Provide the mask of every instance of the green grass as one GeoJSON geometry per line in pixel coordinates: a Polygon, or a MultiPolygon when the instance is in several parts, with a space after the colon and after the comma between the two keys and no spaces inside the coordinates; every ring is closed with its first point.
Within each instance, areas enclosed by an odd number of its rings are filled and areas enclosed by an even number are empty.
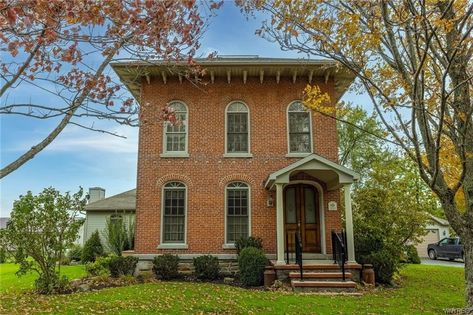
{"type": "MultiPolygon", "coordinates": [[[[462,268],[435,266],[409,265],[402,270],[402,286],[395,289],[377,289],[360,296],[330,296],[249,290],[223,285],[199,283],[164,282],[106,289],[94,292],[78,293],[69,295],[39,296],[27,291],[19,292],[10,291],[0,294],[0,313],[62,313],[75,314],[98,313],[123,314],[189,313],[270,314],[441,314],[445,308],[458,308],[463,306],[464,272],[462,268]]],[[[14,282],[23,288],[30,287],[33,278],[22,278],[18,279],[8,276],[8,283],[4,284],[4,269],[8,274],[14,273],[14,266],[9,265],[1,270],[1,290],[14,286],[14,282]]],[[[65,272],[76,276],[84,271],[78,266],[69,267],[65,272]]]]}
{"type": "MultiPolygon", "coordinates": [[[[19,277],[15,274],[18,269],[18,265],[14,264],[6,263],[4,264],[0,264],[0,292],[1,294],[12,291],[16,292],[24,290],[33,289],[34,285],[34,281],[37,277],[37,273],[29,273],[23,276],[19,277]]],[[[61,274],[65,275],[71,279],[76,279],[81,277],[85,275],[85,269],[83,265],[77,265],[73,266],[62,266],[61,274]]]]}

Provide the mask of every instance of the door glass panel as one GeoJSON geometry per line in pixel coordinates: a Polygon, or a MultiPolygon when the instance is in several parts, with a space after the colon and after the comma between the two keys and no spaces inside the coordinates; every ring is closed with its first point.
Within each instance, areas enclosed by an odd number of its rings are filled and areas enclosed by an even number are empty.
{"type": "Polygon", "coordinates": [[[286,215],[286,223],[293,224],[297,223],[296,214],[296,207],[295,192],[295,188],[288,188],[286,191],[285,205],[286,215]]]}
{"type": "Polygon", "coordinates": [[[305,208],[305,223],[308,224],[315,224],[316,222],[315,196],[314,191],[314,190],[310,188],[304,188],[305,208]]]}

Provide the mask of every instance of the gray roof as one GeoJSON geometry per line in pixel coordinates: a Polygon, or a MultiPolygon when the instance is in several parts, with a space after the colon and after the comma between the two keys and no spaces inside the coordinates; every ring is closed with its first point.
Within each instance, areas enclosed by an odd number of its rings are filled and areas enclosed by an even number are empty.
{"type": "Polygon", "coordinates": [[[136,210],[136,189],[133,189],[107,198],[106,198],[93,202],[85,206],[85,210],[88,211],[113,210],[136,210]]]}
{"type": "Polygon", "coordinates": [[[432,215],[433,214],[429,214],[430,218],[434,221],[440,225],[447,226],[449,226],[449,222],[447,220],[440,218],[437,217],[432,215]]]}
{"type": "Polygon", "coordinates": [[[9,223],[10,218],[8,217],[0,217],[0,229],[2,229],[6,228],[8,221],[9,223]]]}
{"type": "MultiPolygon", "coordinates": [[[[292,81],[312,83],[312,78],[318,77],[326,82],[329,78],[334,79],[335,87],[334,92],[336,101],[340,98],[355,79],[355,75],[345,67],[333,60],[323,59],[266,58],[257,56],[220,56],[212,59],[200,58],[193,59],[196,63],[206,70],[201,79],[205,81],[214,82],[214,78],[222,77],[230,83],[236,80],[244,82],[246,77],[259,77],[262,84],[264,76],[266,81],[279,82],[279,78],[290,77],[292,81]]],[[[141,86],[145,77],[149,81],[151,77],[163,78],[164,83],[171,78],[181,81],[182,75],[188,67],[187,61],[181,61],[173,62],[161,60],[123,60],[111,63],[111,66],[139,103],[141,99],[141,86]]]]}

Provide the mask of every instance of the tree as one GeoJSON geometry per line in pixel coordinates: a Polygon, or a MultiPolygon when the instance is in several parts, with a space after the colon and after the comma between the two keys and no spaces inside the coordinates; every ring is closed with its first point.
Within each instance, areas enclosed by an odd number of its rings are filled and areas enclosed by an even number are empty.
{"type": "Polygon", "coordinates": [[[339,151],[339,163],[342,165],[354,170],[360,174],[360,181],[354,186],[356,187],[365,182],[369,174],[372,169],[372,165],[378,160],[386,157],[388,150],[384,140],[385,133],[380,125],[378,120],[375,114],[369,115],[361,107],[353,105],[349,103],[341,103],[336,110],[339,151]]]}
{"type": "Polygon", "coordinates": [[[420,241],[420,237],[425,234],[425,226],[429,218],[428,214],[433,212],[437,207],[437,202],[430,190],[419,182],[414,163],[408,159],[386,152],[383,158],[376,161],[372,164],[367,178],[363,184],[353,192],[353,210],[354,230],[357,261],[361,263],[370,263],[374,265],[377,281],[381,283],[390,283],[394,274],[399,269],[402,254],[407,248],[409,242],[416,243],[420,241]]]}
{"type": "MultiPolygon", "coordinates": [[[[0,2],[0,49],[3,53],[0,63],[0,100],[0,114],[5,115],[20,115],[42,120],[50,119],[57,122],[56,127],[41,141],[15,160],[0,170],[0,179],[9,174],[31,159],[53,141],[70,124],[88,129],[115,134],[94,125],[95,121],[104,119],[127,125],[137,125],[139,106],[125,93],[121,93],[120,85],[108,74],[109,64],[118,58],[138,59],[146,62],[157,59],[172,61],[184,60],[189,66],[193,65],[192,58],[199,47],[199,39],[205,28],[209,17],[221,4],[212,0],[197,3],[193,0],[182,1],[122,0],[99,1],[87,0],[59,0],[55,1],[17,0],[0,2]],[[22,86],[32,93],[39,93],[42,97],[23,96],[15,92],[22,86]]],[[[163,104],[163,119],[167,118],[168,111],[163,104]]],[[[199,69],[193,66],[191,71],[198,74],[199,69]]],[[[182,70],[188,77],[188,71],[182,70]]]]}
{"type": "Polygon", "coordinates": [[[20,266],[17,275],[21,276],[31,271],[35,272],[40,276],[35,280],[35,285],[38,292],[48,294],[58,290],[62,282],[60,271],[61,262],[67,248],[71,246],[78,237],[78,231],[83,222],[77,219],[79,212],[83,210],[86,203],[82,188],[76,193],[72,195],[68,193],[62,194],[54,188],[46,188],[36,196],[29,192],[14,202],[10,221],[6,228],[0,231],[0,242],[3,248],[11,252],[11,256],[20,266]]]}
{"type": "Polygon", "coordinates": [[[82,251],[81,260],[82,263],[94,262],[95,261],[97,257],[104,255],[104,251],[98,230],[97,230],[93,233],[92,233],[90,237],[86,242],[82,251]]]}
{"type": "MultiPolygon", "coordinates": [[[[247,11],[262,10],[270,15],[269,21],[265,22],[259,32],[263,36],[280,44],[282,49],[293,50],[312,56],[327,57],[335,60],[355,74],[358,79],[358,86],[366,92],[391,138],[417,166],[420,176],[438,197],[446,217],[457,234],[462,238],[465,255],[466,305],[473,308],[473,103],[472,99],[473,3],[465,0],[403,1],[394,0],[376,1],[337,1],[309,0],[301,2],[264,0],[246,1],[242,0],[238,3],[247,11]]],[[[313,87],[308,89],[307,106],[314,107],[322,96],[313,87]]]]}
{"type": "Polygon", "coordinates": [[[347,103],[338,105],[337,113],[340,163],[352,169],[361,174],[361,179],[354,187],[352,194],[356,260],[361,263],[370,263],[374,265],[377,282],[384,283],[390,283],[393,276],[401,266],[401,257],[408,248],[407,243],[416,243],[425,232],[424,228],[428,218],[428,213],[434,213],[438,207],[438,200],[434,194],[418,175],[414,163],[397,151],[395,146],[386,143],[383,139],[384,132],[380,123],[375,114],[370,115],[360,107],[355,107],[347,103]]]}

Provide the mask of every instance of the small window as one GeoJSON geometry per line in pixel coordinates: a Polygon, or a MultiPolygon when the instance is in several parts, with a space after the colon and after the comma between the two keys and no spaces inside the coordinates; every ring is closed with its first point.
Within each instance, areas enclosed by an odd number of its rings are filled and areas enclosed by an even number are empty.
{"type": "Polygon", "coordinates": [[[234,102],[227,106],[226,115],[226,153],[249,153],[249,112],[248,108],[244,103],[240,102],[234,102]]]}
{"type": "Polygon", "coordinates": [[[289,153],[308,153],[312,152],[311,115],[310,111],[305,108],[301,102],[293,102],[288,108],[288,131],[289,153]]]}
{"type": "Polygon", "coordinates": [[[120,224],[123,222],[123,218],[122,215],[118,214],[112,214],[110,217],[110,222],[114,224],[120,224]]]}
{"type": "Polygon", "coordinates": [[[226,190],[226,243],[233,243],[240,238],[249,236],[249,219],[250,211],[249,202],[250,204],[249,195],[249,188],[247,184],[240,182],[234,182],[227,185],[226,190]]]}
{"type": "Polygon", "coordinates": [[[173,109],[176,117],[176,123],[174,124],[167,122],[164,123],[164,153],[183,153],[187,152],[187,134],[188,128],[187,124],[188,118],[187,108],[186,105],[180,102],[173,102],[168,106],[173,109]]]}
{"type": "Polygon", "coordinates": [[[163,210],[163,220],[162,243],[185,243],[185,228],[186,206],[186,188],[184,184],[179,182],[171,182],[164,185],[163,197],[164,201],[163,210]]]}

